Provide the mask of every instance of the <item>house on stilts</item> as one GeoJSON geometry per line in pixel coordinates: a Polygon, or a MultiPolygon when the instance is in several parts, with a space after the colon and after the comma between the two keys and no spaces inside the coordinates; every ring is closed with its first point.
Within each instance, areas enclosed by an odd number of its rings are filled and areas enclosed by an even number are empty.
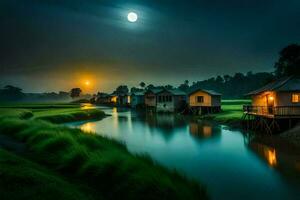
{"type": "Polygon", "coordinates": [[[162,90],[156,93],[157,102],[156,103],[156,111],[159,112],[176,112],[182,110],[183,110],[186,105],[186,94],[185,92],[178,89],[162,89],[162,90]]]}
{"type": "Polygon", "coordinates": [[[147,110],[158,112],[175,112],[179,111],[185,107],[186,105],[186,93],[178,89],[169,89],[163,88],[161,89],[150,89],[145,92],[145,105],[147,110]]]}
{"type": "Polygon", "coordinates": [[[130,106],[131,101],[131,97],[129,93],[119,93],[117,96],[117,101],[116,99],[117,106],[130,106]]]}
{"type": "Polygon", "coordinates": [[[163,90],[161,89],[150,89],[146,90],[146,91],[144,95],[144,101],[146,109],[146,110],[151,111],[156,111],[157,99],[157,93],[161,92],[163,90]]]}
{"type": "Polygon", "coordinates": [[[130,106],[133,108],[144,107],[145,97],[145,93],[144,91],[140,91],[138,92],[132,92],[130,96],[131,101],[130,102],[130,106]]]}
{"type": "Polygon", "coordinates": [[[188,93],[188,102],[189,108],[192,113],[201,115],[203,114],[219,112],[221,111],[221,94],[216,92],[212,90],[196,89],[195,89],[188,93]]]}
{"type": "Polygon", "coordinates": [[[290,129],[300,118],[300,77],[286,77],[270,83],[263,87],[247,94],[252,100],[252,104],[243,106],[244,115],[242,119],[247,121],[247,128],[256,129],[260,129],[264,130],[268,133],[272,133],[281,130],[286,124],[290,129]]]}

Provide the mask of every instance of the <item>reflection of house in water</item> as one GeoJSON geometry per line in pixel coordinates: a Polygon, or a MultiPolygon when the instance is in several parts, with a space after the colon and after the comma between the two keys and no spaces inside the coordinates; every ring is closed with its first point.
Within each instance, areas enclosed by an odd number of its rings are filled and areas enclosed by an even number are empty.
{"type": "Polygon", "coordinates": [[[299,181],[300,179],[300,173],[299,152],[298,150],[291,147],[289,143],[282,143],[282,141],[279,142],[279,143],[275,140],[272,141],[272,145],[274,145],[274,147],[269,146],[264,144],[265,142],[270,143],[269,139],[265,138],[252,138],[250,142],[248,145],[252,151],[268,164],[270,167],[275,168],[281,174],[286,178],[292,181],[299,181]]]}
{"type": "Polygon", "coordinates": [[[145,121],[149,126],[150,128],[154,128],[159,129],[164,132],[169,134],[171,131],[172,130],[176,128],[181,128],[186,126],[186,122],[181,118],[171,114],[152,114],[154,115],[147,114],[149,115],[146,115],[145,121]]]}
{"type": "Polygon", "coordinates": [[[219,135],[220,137],[221,131],[220,127],[219,127],[208,122],[190,122],[189,125],[189,130],[190,134],[196,137],[203,138],[208,138],[219,135]]]}
{"type": "Polygon", "coordinates": [[[278,162],[277,161],[277,157],[275,148],[270,147],[262,144],[256,143],[251,143],[250,146],[253,150],[271,166],[273,166],[271,167],[277,166],[278,162]]]}

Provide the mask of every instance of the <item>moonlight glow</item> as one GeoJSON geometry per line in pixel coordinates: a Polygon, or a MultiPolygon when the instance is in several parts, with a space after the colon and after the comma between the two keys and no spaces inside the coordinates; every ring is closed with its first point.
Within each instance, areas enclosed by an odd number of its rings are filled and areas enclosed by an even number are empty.
{"type": "Polygon", "coordinates": [[[138,15],[136,13],[132,12],[130,12],[127,17],[129,22],[132,22],[133,23],[137,21],[138,17],[138,15]]]}

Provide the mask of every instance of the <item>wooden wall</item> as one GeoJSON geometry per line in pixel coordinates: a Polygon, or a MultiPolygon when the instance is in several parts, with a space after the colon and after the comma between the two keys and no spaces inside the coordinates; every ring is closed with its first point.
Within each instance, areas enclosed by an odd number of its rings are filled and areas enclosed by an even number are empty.
{"type": "Polygon", "coordinates": [[[152,93],[149,93],[145,94],[145,105],[148,106],[152,107],[156,107],[156,95],[152,93]]]}
{"type": "Polygon", "coordinates": [[[273,96],[274,98],[274,106],[300,106],[300,103],[292,103],[292,94],[295,92],[264,92],[264,93],[257,95],[252,96],[252,105],[255,106],[267,106],[267,96],[273,96]]]}
{"type": "Polygon", "coordinates": [[[221,106],[221,96],[211,96],[211,95],[207,93],[202,91],[199,91],[194,93],[189,96],[189,105],[192,107],[202,107],[200,106],[207,107],[215,106],[217,107],[221,106]],[[197,102],[197,96],[203,96],[204,99],[203,103],[201,103],[197,102]]]}

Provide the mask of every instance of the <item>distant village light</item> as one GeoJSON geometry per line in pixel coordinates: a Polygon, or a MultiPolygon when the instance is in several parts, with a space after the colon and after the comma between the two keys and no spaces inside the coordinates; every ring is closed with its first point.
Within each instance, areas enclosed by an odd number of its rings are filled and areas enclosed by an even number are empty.
{"type": "Polygon", "coordinates": [[[111,98],[111,102],[116,103],[117,101],[117,96],[112,96],[111,98]]]}

